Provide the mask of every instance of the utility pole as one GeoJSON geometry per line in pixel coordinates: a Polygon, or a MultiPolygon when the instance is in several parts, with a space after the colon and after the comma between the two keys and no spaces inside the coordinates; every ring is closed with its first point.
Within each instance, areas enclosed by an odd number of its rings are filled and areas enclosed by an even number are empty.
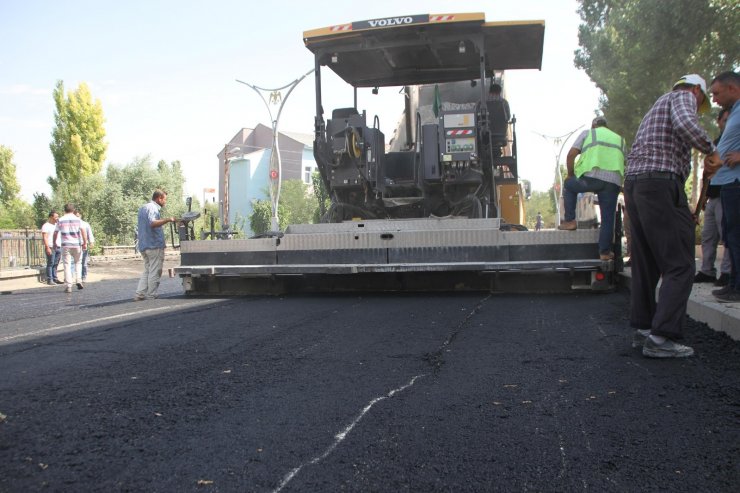
{"type": "Polygon", "coordinates": [[[315,71],[312,69],[301,77],[284,86],[272,89],[259,87],[237,79],[237,82],[244,84],[253,89],[259,95],[266,107],[272,123],[272,147],[270,157],[269,177],[270,183],[270,196],[272,207],[271,227],[272,231],[279,231],[278,207],[282,176],[280,152],[278,142],[278,129],[279,119],[286,101],[295,87],[307,76],[315,71]],[[270,104],[279,105],[277,116],[273,118],[273,114],[270,108],[270,104]],[[264,93],[269,93],[269,102],[264,98],[264,93]],[[288,88],[287,94],[283,97],[281,91],[288,88]]]}
{"type": "Polygon", "coordinates": [[[224,185],[222,208],[222,229],[228,229],[229,223],[229,186],[230,164],[229,147],[232,147],[231,151],[239,151],[240,147],[227,143],[224,147],[224,177],[223,181],[224,185]]]}
{"type": "Polygon", "coordinates": [[[554,149],[556,149],[560,146],[558,151],[555,156],[555,174],[553,192],[555,204],[555,227],[557,228],[561,221],[560,200],[562,196],[562,191],[563,185],[562,176],[560,168],[560,158],[565,145],[572,135],[583,127],[582,125],[567,133],[560,136],[549,136],[535,132],[535,133],[554,145],[554,149]]]}

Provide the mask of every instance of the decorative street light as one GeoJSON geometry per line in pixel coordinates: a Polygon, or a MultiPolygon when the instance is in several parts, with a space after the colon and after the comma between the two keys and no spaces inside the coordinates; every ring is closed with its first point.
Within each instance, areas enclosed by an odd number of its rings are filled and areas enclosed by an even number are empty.
{"type": "Polygon", "coordinates": [[[259,87],[237,79],[237,82],[244,84],[253,89],[259,95],[268,111],[272,125],[272,148],[270,158],[269,178],[270,180],[270,195],[272,207],[271,227],[272,231],[279,231],[278,212],[278,207],[282,176],[280,152],[278,144],[278,126],[281,113],[286,101],[295,87],[307,76],[316,70],[312,69],[300,77],[287,85],[277,88],[271,89],[259,87]],[[270,104],[276,105],[279,104],[279,109],[275,118],[270,108],[270,104]],[[281,91],[289,87],[286,95],[283,97],[281,91]],[[263,93],[269,93],[269,102],[265,98],[263,93]]]}
{"type": "Polygon", "coordinates": [[[551,141],[556,150],[559,144],[560,146],[559,150],[555,156],[556,157],[555,166],[555,183],[553,188],[553,192],[555,204],[555,226],[557,227],[560,223],[561,214],[560,209],[560,198],[562,194],[563,183],[560,168],[560,161],[561,155],[566,143],[572,135],[583,127],[583,124],[570,132],[560,136],[549,136],[535,132],[538,135],[548,141],[551,141]]]}

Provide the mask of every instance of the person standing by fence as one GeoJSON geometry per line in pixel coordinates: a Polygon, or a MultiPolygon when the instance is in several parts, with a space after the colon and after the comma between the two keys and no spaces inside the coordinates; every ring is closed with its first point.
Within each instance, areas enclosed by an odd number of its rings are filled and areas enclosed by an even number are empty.
{"type": "Polygon", "coordinates": [[[48,285],[64,284],[58,279],[57,270],[61,257],[61,249],[58,237],[55,242],[54,234],[59,216],[57,210],[51,210],[48,216],[48,220],[44,224],[41,229],[46,258],[46,281],[48,285]]]}
{"type": "Polygon", "coordinates": [[[86,232],[81,227],[80,219],[74,214],[75,208],[74,204],[68,203],[64,207],[65,215],[61,217],[57,223],[54,235],[54,241],[61,236],[62,257],[63,257],[65,277],[65,293],[71,293],[71,289],[73,282],[73,277],[77,288],[81,290],[84,286],[80,279],[80,269],[73,269],[72,262],[76,265],[80,265],[81,252],[87,248],[87,241],[86,232]]]}

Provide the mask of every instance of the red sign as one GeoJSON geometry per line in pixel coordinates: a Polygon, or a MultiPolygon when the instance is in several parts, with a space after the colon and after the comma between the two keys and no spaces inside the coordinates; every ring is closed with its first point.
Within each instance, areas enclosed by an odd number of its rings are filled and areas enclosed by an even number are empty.
{"type": "Polygon", "coordinates": [[[274,180],[277,179],[278,175],[278,174],[277,170],[271,170],[270,173],[270,178],[274,180]]]}

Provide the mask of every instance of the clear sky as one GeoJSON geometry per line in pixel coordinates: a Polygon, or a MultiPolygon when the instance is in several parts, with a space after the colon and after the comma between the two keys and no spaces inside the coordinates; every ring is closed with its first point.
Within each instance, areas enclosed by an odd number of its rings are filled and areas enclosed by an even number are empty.
{"type": "MultiPolygon", "coordinates": [[[[153,162],[180,160],[187,179],[186,190],[200,198],[203,188],[218,187],[218,160],[216,155],[240,128],[271,123],[266,108],[255,92],[235,79],[270,88],[284,86],[313,68],[313,56],[302,44],[303,31],[347,22],[397,15],[462,12],[484,12],[487,21],[545,20],[545,43],[542,70],[509,71],[506,76],[506,94],[517,120],[520,177],[531,181],[535,190],[546,190],[552,185],[558,146],[538,135],[561,136],[590,123],[597,109],[599,92],[587,76],[572,65],[579,21],[575,0],[499,0],[454,2],[439,0],[375,0],[366,3],[293,0],[268,2],[221,0],[199,1],[167,0],[93,1],[1,0],[0,5],[0,144],[12,148],[23,198],[30,201],[34,192],[50,192],[45,178],[54,174],[54,163],[49,147],[54,121],[53,89],[57,80],[63,80],[67,90],[75,89],[80,82],[87,82],[94,97],[102,102],[109,146],[106,163],[125,164],[138,156],[151,155],[153,162]]],[[[280,117],[280,131],[313,133],[314,103],[313,77],[307,77],[290,96],[280,117]]],[[[371,116],[378,113],[387,142],[403,109],[401,99],[382,89],[378,99],[361,98],[359,106],[371,116]]],[[[352,106],[352,90],[339,88],[329,97],[324,91],[324,108],[352,106]]]]}

